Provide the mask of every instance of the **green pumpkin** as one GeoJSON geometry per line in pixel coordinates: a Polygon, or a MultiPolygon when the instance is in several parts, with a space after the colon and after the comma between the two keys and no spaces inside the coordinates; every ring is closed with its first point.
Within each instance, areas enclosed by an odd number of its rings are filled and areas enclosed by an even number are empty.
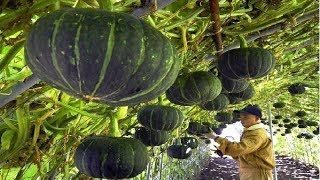
{"type": "Polygon", "coordinates": [[[144,21],[124,13],[109,12],[99,9],[77,9],[72,8],[55,11],[38,19],[31,29],[26,39],[25,54],[27,64],[35,75],[51,86],[67,93],[81,99],[104,103],[109,105],[122,106],[133,105],[149,101],[163,94],[174,82],[178,74],[181,62],[176,58],[174,48],[168,39],[156,29],[144,21]]]}
{"type": "Polygon", "coordinates": [[[282,119],[282,116],[281,115],[277,115],[276,114],[275,119],[282,119]]]}
{"type": "Polygon", "coordinates": [[[291,120],[287,118],[286,118],[282,120],[284,121],[282,122],[286,123],[290,123],[291,120]]]}
{"type": "Polygon", "coordinates": [[[192,137],[184,137],[180,138],[180,141],[182,145],[186,145],[190,147],[192,149],[194,149],[198,147],[198,140],[196,138],[192,137]]]}
{"type": "Polygon", "coordinates": [[[164,144],[168,141],[169,137],[169,133],[166,131],[154,130],[143,127],[141,127],[137,129],[135,133],[135,138],[139,139],[141,142],[147,146],[158,146],[164,144]]]}
{"type": "Polygon", "coordinates": [[[288,87],[288,91],[289,91],[291,95],[299,94],[303,94],[305,91],[305,85],[302,83],[295,83],[293,84],[288,87]]]}
{"type": "Polygon", "coordinates": [[[202,126],[202,124],[198,122],[189,122],[189,124],[187,130],[186,130],[188,134],[195,135],[200,133],[202,126]]]}
{"type": "Polygon", "coordinates": [[[232,121],[233,119],[233,114],[225,112],[218,112],[214,117],[215,120],[219,122],[226,123],[228,123],[232,121]]]}
{"type": "Polygon", "coordinates": [[[167,148],[167,155],[172,158],[181,159],[186,159],[190,157],[192,153],[192,151],[190,147],[186,145],[172,145],[167,148]]]}
{"type": "Polygon", "coordinates": [[[203,102],[212,100],[218,96],[222,90],[222,86],[220,80],[214,75],[211,72],[199,71],[189,73],[187,74],[178,76],[178,77],[174,83],[166,92],[166,96],[169,100],[171,102],[178,105],[188,106],[200,104],[203,102]]]}
{"type": "Polygon", "coordinates": [[[221,75],[219,77],[222,84],[223,90],[229,93],[238,93],[244,90],[249,86],[249,82],[247,80],[243,79],[236,80],[228,78],[228,77],[221,75]]]}
{"type": "Polygon", "coordinates": [[[284,108],[285,107],[285,103],[283,102],[277,102],[273,104],[273,107],[276,108],[284,108]]]}
{"type": "Polygon", "coordinates": [[[172,107],[168,106],[156,105],[150,105],[143,107],[139,112],[137,117],[140,124],[151,129],[156,130],[162,130],[169,131],[174,129],[178,127],[182,124],[183,120],[183,114],[179,109],[172,107]]]}
{"type": "Polygon", "coordinates": [[[273,54],[269,51],[265,49],[259,48],[239,48],[237,49],[233,49],[223,53],[221,57],[218,61],[218,68],[220,73],[227,77],[231,79],[254,79],[262,77],[268,74],[274,69],[275,65],[275,58],[273,54]]]}
{"type": "Polygon", "coordinates": [[[249,100],[250,99],[255,95],[255,91],[253,86],[251,83],[244,91],[237,93],[231,93],[228,95],[241,99],[241,101],[249,100]]]}
{"type": "Polygon", "coordinates": [[[92,177],[97,178],[119,179],[135,177],[146,169],[149,159],[146,146],[138,140],[133,138],[115,137],[96,136],[92,136],[85,139],[77,148],[74,157],[74,162],[79,171],[92,177]]]}
{"type": "Polygon", "coordinates": [[[307,115],[307,113],[306,112],[301,110],[302,111],[298,111],[294,114],[299,117],[303,117],[307,115]]]}
{"type": "Polygon", "coordinates": [[[240,98],[233,96],[231,95],[233,94],[226,93],[222,93],[228,97],[230,103],[228,104],[237,104],[241,103],[242,100],[240,98]]]}
{"type": "Polygon", "coordinates": [[[224,94],[221,94],[219,95],[213,100],[212,101],[208,101],[204,103],[199,106],[202,109],[212,111],[217,111],[225,109],[229,105],[230,101],[228,97],[224,94]]]}

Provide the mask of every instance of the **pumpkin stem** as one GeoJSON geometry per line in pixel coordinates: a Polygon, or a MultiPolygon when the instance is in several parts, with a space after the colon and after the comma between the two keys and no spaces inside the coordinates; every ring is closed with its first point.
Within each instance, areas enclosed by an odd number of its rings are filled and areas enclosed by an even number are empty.
{"type": "Polygon", "coordinates": [[[105,9],[103,10],[111,11],[111,13],[114,9],[114,5],[113,7],[114,1],[115,0],[97,0],[97,1],[99,5],[100,9],[105,9]]]}
{"type": "Polygon", "coordinates": [[[110,114],[109,117],[110,117],[109,130],[108,136],[111,137],[120,137],[121,135],[121,133],[119,129],[118,120],[121,119],[125,118],[127,115],[128,106],[121,106],[123,107],[118,107],[117,112],[113,115],[110,114]]]}
{"type": "Polygon", "coordinates": [[[158,103],[159,105],[163,105],[163,98],[164,97],[160,96],[158,98],[158,103]]]}
{"type": "Polygon", "coordinates": [[[244,48],[248,47],[246,40],[243,35],[240,35],[238,36],[240,44],[240,48],[244,48]]]}

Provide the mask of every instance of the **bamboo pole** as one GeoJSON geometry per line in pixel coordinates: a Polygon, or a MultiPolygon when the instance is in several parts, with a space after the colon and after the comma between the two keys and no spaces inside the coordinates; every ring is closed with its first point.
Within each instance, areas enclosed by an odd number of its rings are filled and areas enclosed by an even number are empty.
{"type": "MultiPolygon", "coordinates": [[[[271,116],[271,112],[270,101],[268,101],[267,105],[268,121],[269,123],[270,135],[272,143],[274,156],[275,157],[274,145],[273,140],[273,136],[272,125],[271,116]]],[[[274,172],[274,180],[277,180],[277,170],[275,165],[274,172]]]]}

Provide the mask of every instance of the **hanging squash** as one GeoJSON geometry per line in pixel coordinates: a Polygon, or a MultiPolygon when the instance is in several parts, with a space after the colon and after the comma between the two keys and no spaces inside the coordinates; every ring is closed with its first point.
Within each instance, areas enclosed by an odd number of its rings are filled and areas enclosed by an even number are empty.
{"type": "Polygon", "coordinates": [[[156,29],[144,21],[124,13],[108,12],[104,10],[96,9],[77,9],[69,8],[55,11],[38,19],[31,29],[26,39],[25,52],[26,62],[34,74],[51,86],[67,93],[81,99],[98,102],[119,106],[133,105],[149,101],[163,94],[174,82],[178,74],[180,67],[180,60],[176,59],[174,49],[169,40],[156,29]]]}
{"type": "Polygon", "coordinates": [[[220,73],[227,77],[231,79],[256,79],[265,76],[273,70],[275,66],[275,58],[273,54],[269,51],[265,49],[261,48],[251,47],[247,47],[246,43],[243,37],[240,36],[240,48],[230,50],[222,54],[221,58],[218,61],[218,68],[220,73]]]}
{"type": "Polygon", "coordinates": [[[139,139],[144,145],[149,146],[158,146],[163,144],[166,143],[169,138],[169,133],[166,131],[154,130],[143,127],[141,127],[137,129],[135,133],[135,138],[139,139]]]}
{"type": "Polygon", "coordinates": [[[221,94],[217,96],[214,100],[210,101],[208,101],[204,103],[199,106],[202,109],[212,111],[216,111],[226,109],[230,102],[228,97],[224,94],[221,94]]]}
{"type": "Polygon", "coordinates": [[[133,138],[115,137],[96,136],[92,136],[85,139],[77,148],[74,157],[74,162],[79,171],[88,175],[95,178],[101,178],[116,179],[131,178],[136,176],[146,169],[149,159],[146,146],[138,140],[133,138]]]}
{"type": "Polygon", "coordinates": [[[137,117],[140,124],[151,129],[156,130],[162,130],[169,131],[174,129],[178,127],[182,124],[183,120],[183,113],[178,109],[173,107],[160,105],[149,105],[144,107],[139,111],[139,112],[137,117]]]}
{"type": "Polygon", "coordinates": [[[244,79],[234,80],[222,75],[220,75],[219,78],[222,84],[223,90],[229,93],[238,93],[246,89],[249,85],[249,81],[248,81],[244,79]]]}
{"type": "Polygon", "coordinates": [[[169,100],[171,102],[178,105],[188,106],[195,105],[199,104],[203,102],[212,100],[218,96],[222,90],[222,86],[220,80],[215,75],[210,72],[201,71],[197,71],[187,74],[178,76],[178,77],[174,83],[166,92],[166,96],[169,100]]]}

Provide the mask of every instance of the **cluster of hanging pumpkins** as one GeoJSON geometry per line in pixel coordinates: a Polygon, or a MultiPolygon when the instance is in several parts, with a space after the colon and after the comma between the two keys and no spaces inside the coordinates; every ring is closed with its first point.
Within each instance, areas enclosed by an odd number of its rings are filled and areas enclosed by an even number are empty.
{"type": "MultiPolygon", "coordinates": [[[[223,110],[228,104],[250,99],[254,94],[254,90],[248,79],[261,77],[269,73],[275,65],[275,58],[269,51],[259,48],[242,48],[228,51],[218,60],[219,77],[210,72],[199,71],[178,75],[182,61],[177,58],[175,49],[168,39],[156,29],[144,21],[122,13],[109,12],[97,9],[64,9],[53,12],[38,19],[31,29],[27,37],[25,49],[26,62],[34,74],[51,86],[80,99],[102,103],[114,106],[128,106],[150,101],[165,93],[167,98],[174,104],[185,106],[196,105],[206,110],[223,110]]],[[[149,160],[146,146],[157,146],[163,144],[168,140],[169,132],[181,125],[183,118],[182,112],[176,108],[159,105],[150,105],[142,108],[138,115],[138,121],[142,126],[135,131],[135,138],[119,137],[92,136],[84,139],[77,149],[74,158],[75,164],[79,171],[96,178],[131,178],[145,170],[149,160]]],[[[195,148],[198,144],[196,139],[191,137],[179,138],[180,143],[174,144],[167,149],[167,154],[171,157],[184,159],[191,155],[190,149],[195,148]]],[[[216,118],[220,120],[230,117],[220,116],[216,118]]]]}
{"type": "MultiPolygon", "coordinates": [[[[305,129],[310,126],[314,135],[318,135],[319,133],[319,126],[317,121],[310,120],[306,120],[307,112],[303,111],[304,110],[300,110],[296,112],[289,118],[287,116],[286,118],[279,114],[274,116],[274,120],[273,118],[272,123],[278,127],[274,133],[275,134],[282,131],[283,127],[284,129],[285,127],[284,132],[281,133],[281,136],[285,136],[288,134],[292,133],[292,129],[296,128],[305,129]]],[[[303,132],[296,136],[299,138],[312,139],[313,137],[312,133],[307,132],[303,132]]],[[[279,101],[280,102],[273,103],[273,107],[277,110],[285,108],[286,104],[285,102],[279,101]]],[[[305,86],[300,83],[296,84],[292,84],[290,87],[292,88],[297,86],[298,85],[302,85],[299,87],[303,87],[305,86]]],[[[290,92],[292,95],[296,94],[300,94],[298,93],[294,93],[290,92]]],[[[263,121],[264,124],[267,124],[267,121],[263,121]]],[[[304,92],[300,91],[298,92],[302,93],[304,92]]],[[[286,115],[288,115],[287,112],[286,115]]]]}

